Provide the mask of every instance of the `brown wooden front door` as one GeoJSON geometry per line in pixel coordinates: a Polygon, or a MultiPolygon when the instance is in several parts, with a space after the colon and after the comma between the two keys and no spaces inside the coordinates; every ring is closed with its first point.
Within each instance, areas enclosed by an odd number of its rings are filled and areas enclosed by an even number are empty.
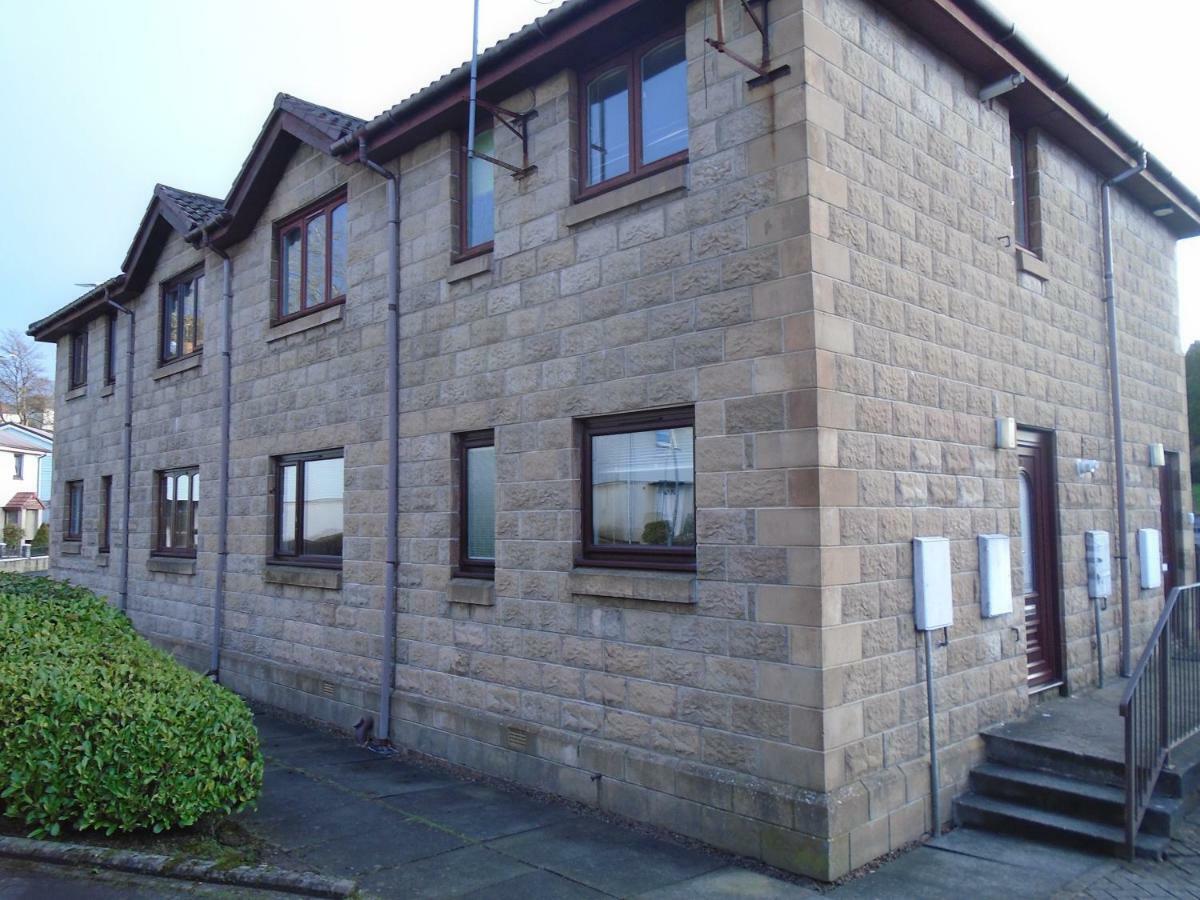
{"type": "Polygon", "coordinates": [[[1164,596],[1169,596],[1171,590],[1182,583],[1182,549],[1180,537],[1182,518],[1180,503],[1180,457],[1178,452],[1168,452],[1165,456],[1165,464],[1160,470],[1160,480],[1162,553],[1164,566],[1163,575],[1164,596]]]}
{"type": "Polygon", "coordinates": [[[1029,689],[1038,690],[1061,683],[1063,679],[1058,581],[1059,559],[1052,439],[1048,433],[1022,430],[1018,433],[1020,510],[1024,597],[1029,689]]]}

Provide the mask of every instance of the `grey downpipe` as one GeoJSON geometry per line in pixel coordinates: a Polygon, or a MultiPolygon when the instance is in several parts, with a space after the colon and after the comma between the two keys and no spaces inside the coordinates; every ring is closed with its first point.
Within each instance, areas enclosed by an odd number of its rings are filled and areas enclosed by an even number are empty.
{"type": "Polygon", "coordinates": [[[217,553],[213,604],[212,638],[209,676],[219,682],[228,550],[229,477],[231,448],[231,394],[233,289],[232,284],[232,261],[226,252],[212,245],[205,234],[204,244],[222,259],[223,293],[221,368],[221,397],[218,496],[217,553]]]}
{"type": "Polygon", "coordinates": [[[1117,557],[1120,569],[1121,617],[1120,673],[1122,677],[1129,677],[1131,670],[1131,650],[1130,567],[1127,517],[1126,477],[1124,455],[1124,438],[1119,358],[1118,353],[1118,325],[1115,290],[1114,252],[1112,226],[1112,188],[1143,171],[1147,164],[1147,156],[1143,150],[1138,164],[1103,182],[1101,192],[1104,298],[1106,309],[1110,390],[1114,448],[1117,512],[1118,552],[1117,557]]]}
{"type": "Polygon", "coordinates": [[[127,610],[129,577],[130,546],[132,452],[133,380],[134,371],[135,333],[136,316],[133,310],[113,300],[106,292],[106,303],[127,316],[129,324],[127,345],[126,390],[124,406],[123,441],[124,465],[123,507],[122,524],[123,545],[120,580],[120,598],[118,608],[123,611],[127,610]]]}
{"type": "Polygon", "coordinates": [[[936,721],[932,646],[933,638],[931,630],[923,631],[929,729],[931,794],[932,833],[934,837],[940,836],[940,770],[937,752],[936,721]]]}
{"type": "Polygon", "coordinates": [[[388,265],[386,286],[388,305],[385,336],[388,356],[386,376],[387,394],[387,427],[388,441],[386,481],[386,533],[383,639],[381,664],[377,738],[385,742],[390,740],[390,716],[395,663],[396,597],[398,557],[398,495],[399,415],[399,256],[400,216],[398,175],[367,158],[366,135],[360,132],[358,137],[359,161],[386,180],[388,212],[388,265]]]}

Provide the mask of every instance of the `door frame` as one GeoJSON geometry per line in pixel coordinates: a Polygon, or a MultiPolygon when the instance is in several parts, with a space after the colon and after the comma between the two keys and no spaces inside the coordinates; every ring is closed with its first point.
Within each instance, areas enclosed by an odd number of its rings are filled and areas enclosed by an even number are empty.
{"type": "MultiPolygon", "coordinates": [[[[1057,438],[1053,429],[1017,424],[1017,449],[1031,449],[1041,456],[1046,476],[1046,509],[1043,524],[1047,529],[1045,545],[1051,563],[1047,567],[1049,583],[1046,593],[1053,607],[1052,616],[1048,618],[1054,629],[1053,640],[1042,645],[1054,653],[1053,666],[1059,678],[1047,685],[1029,690],[1031,696],[1057,689],[1063,696],[1070,695],[1070,679],[1067,662],[1065,610],[1062,587],[1062,536],[1058,493],[1059,481],[1057,474],[1057,438]]],[[[1020,463],[1018,457],[1018,479],[1020,476],[1020,463]]],[[[1022,613],[1024,616],[1024,603],[1022,599],[1022,613]]]]}

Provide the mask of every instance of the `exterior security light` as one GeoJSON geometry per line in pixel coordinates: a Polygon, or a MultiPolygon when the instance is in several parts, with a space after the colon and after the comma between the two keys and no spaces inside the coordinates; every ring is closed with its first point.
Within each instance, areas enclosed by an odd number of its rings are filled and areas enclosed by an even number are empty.
{"type": "Polygon", "coordinates": [[[1170,215],[1175,211],[1173,206],[1166,205],[1153,209],[1153,215],[1160,218],[1162,218],[1170,215]]]}
{"type": "Polygon", "coordinates": [[[1008,417],[1001,417],[996,419],[996,449],[1016,449],[1016,423],[1014,418],[1008,417]]]}
{"type": "Polygon", "coordinates": [[[980,89],[979,96],[980,101],[990,101],[1019,87],[1026,82],[1025,76],[1015,72],[980,89]]]}
{"type": "Polygon", "coordinates": [[[1149,466],[1154,467],[1161,467],[1165,466],[1165,452],[1163,443],[1151,443],[1148,448],[1149,466]]]}

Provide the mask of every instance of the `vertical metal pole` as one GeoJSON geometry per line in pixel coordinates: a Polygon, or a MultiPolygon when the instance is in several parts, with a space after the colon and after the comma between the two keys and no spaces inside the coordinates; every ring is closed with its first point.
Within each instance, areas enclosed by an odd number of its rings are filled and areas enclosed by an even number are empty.
{"type": "Polygon", "coordinates": [[[1098,678],[1098,687],[1104,688],[1103,638],[1101,627],[1101,597],[1093,598],[1095,632],[1097,648],[1098,678]]]}
{"type": "Polygon", "coordinates": [[[468,132],[467,155],[468,165],[474,157],[476,118],[477,74],[478,39],[479,25],[479,0],[474,0],[473,9],[473,25],[472,48],[470,70],[468,124],[468,132]]]}
{"type": "Polygon", "coordinates": [[[937,751],[936,724],[936,712],[934,695],[932,633],[927,630],[923,632],[927,688],[927,701],[929,725],[931,801],[932,809],[932,833],[935,837],[940,835],[940,775],[937,751]]]}

